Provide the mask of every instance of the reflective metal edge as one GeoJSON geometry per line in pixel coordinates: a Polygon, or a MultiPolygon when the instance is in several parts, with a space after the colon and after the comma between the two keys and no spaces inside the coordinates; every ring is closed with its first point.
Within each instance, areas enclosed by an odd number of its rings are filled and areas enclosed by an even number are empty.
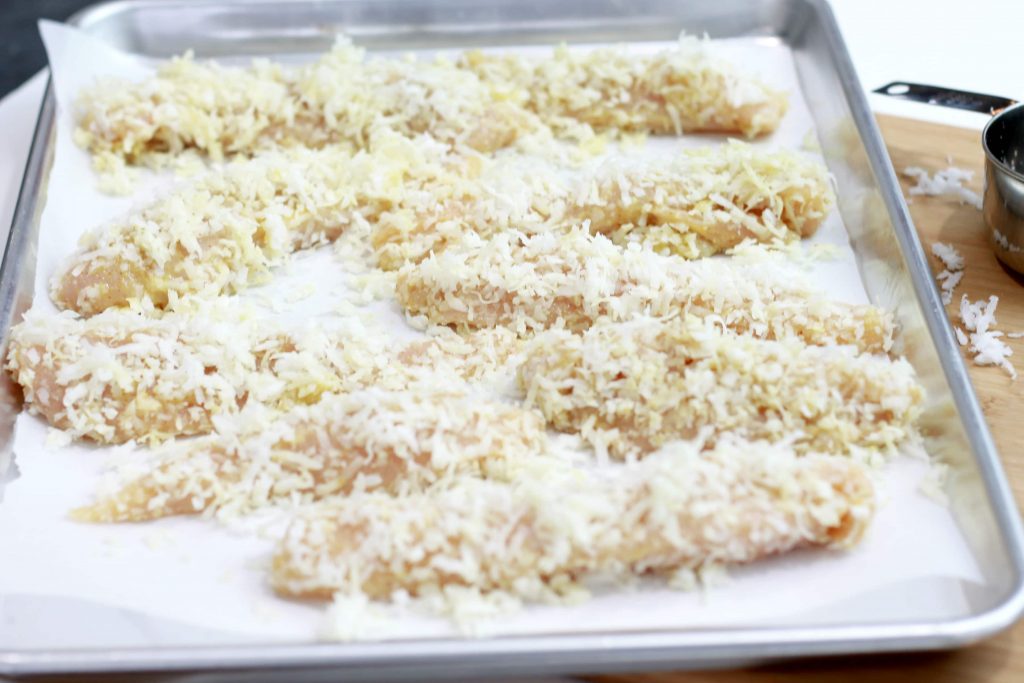
{"type": "MultiPolygon", "coordinates": [[[[31,304],[31,293],[35,272],[35,254],[38,238],[39,218],[44,204],[45,182],[53,155],[52,135],[55,116],[55,101],[52,94],[52,82],[48,79],[41,104],[31,145],[0,267],[0,358],[5,362],[10,330],[20,316],[31,304]]],[[[5,486],[5,475],[14,462],[12,452],[15,420],[22,407],[21,390],[6,371],[0,371],[0,487],[5,486]]]]}
{"type": "MultiPolygon", "coordinates": [[[[211,673],[218,680],[236,673],[240,680],[262,680],[262,676],[278,676],[286,668],[291,681],[301,674],[313,680],[343,672],[350,679],[381,679],[605,671],[677,668],[682,669],[719,667],[784,658],[951,648],[973,642],[1011,625],[1024,611],[1024,528],[952,332],[886,150],[831,11],[825,0],[788,0],[808,6],[823,31],[857,129],[881,191],[922,312],[979,467],[1014,574],[1009,591],[999,603],[978,614],[950,620],[838,626],[751,628],[693,631],[501,638],[492,640],[153,648],[94,651],[60,650],[13,653],[0,651],[0,674],[15,676],[83,672],[169,671],[211,673]]],[[[34,222],[54,118],[53,96],[48,87],[0,274],[0,319],[6,330],[18,309],[15,293],[18,278],[25,276],[25,259],[34,243],[34,222]]],[[[78,22],[136,4],[138,0],[119,0],[88,9],[74,17],[78,22]]],[[[203,674],[188,680],[214,680],[203,674]]]]}

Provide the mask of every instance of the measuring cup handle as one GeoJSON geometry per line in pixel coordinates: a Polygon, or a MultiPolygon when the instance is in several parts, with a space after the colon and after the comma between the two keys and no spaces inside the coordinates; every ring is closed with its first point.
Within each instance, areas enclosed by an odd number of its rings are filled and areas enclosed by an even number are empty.
{"type": "Polygon", "coordinates": [[[895,81],[874,90],[873,92],[897,98],[988,114],[994,114],[1016,103],[1016,100],[1004,97],[959,90],[937,86],[899,81],[895,81]]]}

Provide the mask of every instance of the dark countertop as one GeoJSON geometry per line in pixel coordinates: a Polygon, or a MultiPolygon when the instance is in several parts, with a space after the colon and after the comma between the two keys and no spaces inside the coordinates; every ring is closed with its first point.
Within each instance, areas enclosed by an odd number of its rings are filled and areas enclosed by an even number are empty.
{"type": "Polygon", "coordinates": [[[0,0],[0,99],[46,65],[46,57],[36,23],[38,19],[45,18],[63,21],[83,7],[93,4],[98,0],[0,0]]]}

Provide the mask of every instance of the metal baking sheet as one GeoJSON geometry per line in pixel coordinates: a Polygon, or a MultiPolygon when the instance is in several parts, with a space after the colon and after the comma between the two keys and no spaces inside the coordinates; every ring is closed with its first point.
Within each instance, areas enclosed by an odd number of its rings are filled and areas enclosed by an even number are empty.
{"type": "MultiPolygon", "coordinates": [[[[855,624],[816,624],[615,634],[502,638],[488,640],[186,648],[141,648],[112,651],[0,651],[0,672],[12,675],[75,670],[237,670],[241,668],[302,668],[309,676],[340,671],[351,677],[391,678],[409,676],[625,669],[707,667],[798,655],[948,647],[978,638],[1012,622],[1022,607],[1020,524],[993,448],[882,145],[826,4],[796,1],[718,3],[713,7],[678,7],[674,3],[648,1],[622,7],[615,3],[481,3],[468,1],[418,2],[231,3],[121,2],[98,6],[77,17],[78,26],[118,47],[149,56],[167,56],[191,48],[200,56],[305,53],[326,48],[341,30],[369,48],[395,49],[670,40],[682,29],[715,37],[758,36],[778,38],[793,51],[802,89],[809,103],[830,169],[836,177],[842,217],[849,229],[871,299],[898,311],[907,353],[930,391],[934,404],[924,425],[930,451],[953,465],[950,495],[958,521],[987,577],[969,597],[969,609],[952,619],[888,622],[864,613],[855,624]]],[[[30,303],[38,228],[54,127],[53,99],[47,94],[0,276],[0,313],[5,331],[30,303]]],[[[19,408],[14,391],[4,394],[7,422],[19,408]]],[[[9,453],[10,427],[0,424],[0,439],[9,453]]]]}

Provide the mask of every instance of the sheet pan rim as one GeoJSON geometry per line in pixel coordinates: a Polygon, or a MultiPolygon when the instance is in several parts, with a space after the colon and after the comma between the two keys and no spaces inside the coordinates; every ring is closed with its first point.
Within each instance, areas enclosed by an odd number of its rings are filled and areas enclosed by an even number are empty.
{"type": "MultiPolygon", "coordinates": [[[[468,666],[476,673],[485,671],[550,673],[672,666],[695,667],[741,661],[761,661],[795,657],[942,649],[970,644],[1008,627],[1024,613],[1024,529],[965,365],[946,322],[945,313],[884,145],[827,0],[789,0],[812,8],[822,23],[856,125],[898,236],[904,259],[981,472],[1015,576],[1004,597],[984,611],[962,618],[852,625],[747,628],[576,635],[508,637],[489,640],[433,640],[348,644],[325,643],[248,646],[129,648],[102,651],[70,650],[0,651],[0,675],[16,676],[84,672],[179,671],[338,667],[355,674],[369,675],[387,665],[387,675],[421,674],[433,667],[468,666]]],[[[41,180],[54,124],[55,103],[51,87],[47,86],[7,244],[25,248],[29,240],[21,239],[41,195],[41,180]]],[[[24,254],[5,252],[0,294],[4,324],[11,324],[14,279],[8,269],[17,270],[24,254]]],[[[72,17],[70,23],[84,27],[109,13],[144,4],[137,0],[112,0],[89,6],[72,17]]]]}

